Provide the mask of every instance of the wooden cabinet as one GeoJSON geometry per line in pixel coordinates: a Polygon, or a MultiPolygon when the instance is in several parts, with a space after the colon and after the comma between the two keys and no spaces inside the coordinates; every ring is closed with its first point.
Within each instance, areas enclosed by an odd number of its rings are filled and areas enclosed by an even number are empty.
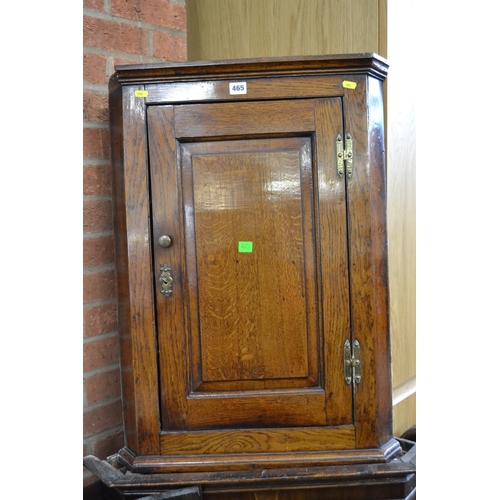
{"type": "Polygon", "coordinates": [[[392,434],[391,373],[390,360],[382,82],[388,69],[385,60],[374,54],[126,66],[118,66],[110,84],[110,96],[122,385],[126,444],[118,458],[132,473],[147,475],[237,473],[243,478],[249,471],[291,469],[301,474],[309,468],[387,464],[401,451],[392,434]]]}

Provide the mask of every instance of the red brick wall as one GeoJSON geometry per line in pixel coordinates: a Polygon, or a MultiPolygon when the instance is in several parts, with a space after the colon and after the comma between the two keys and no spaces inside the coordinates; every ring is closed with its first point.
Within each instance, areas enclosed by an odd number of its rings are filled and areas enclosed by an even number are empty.
{"type": "MultiPolygon", "coordinates": [[[[108,93],[107,84],[115,64],[186,60],[186,16],[184,0],[84,0],[83,35],[83,238],[83,317],[84,321],[83,356],[84,384],[83,455],[91,454],[104,458],[118,451],[123,444],[123,432],[119,372],[119,353],[116,311],[116,297],[114,267],[114,243],[113,238],[108,113],[108,93]]],[[[84,468],[83,476],[84,486],[97,480],[84,468]]]]}

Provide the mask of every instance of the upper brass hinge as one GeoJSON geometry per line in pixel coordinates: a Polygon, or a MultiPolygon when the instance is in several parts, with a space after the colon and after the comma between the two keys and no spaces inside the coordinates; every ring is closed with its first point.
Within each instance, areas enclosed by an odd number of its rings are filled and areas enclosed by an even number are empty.
{"type": "Polygon", "coordinates": [[[344,374],[346,382],[349,386],[354,378],[355,383],[359,383],[361,379],[361,349],[360,344],[358,340],[354,340],[352,347],[352,351],[350,341],[346,339],[344,346],[344,374]]]}
{"type": "Polygon", "coordinates": [[[344,147],[343,140],[341,134],[339,133],[336,139],[336,147],[337,167],[338,175],[343,178],[344,172],[344,161],[346,166],[347,175],[348,179],[352,177],[353,165],[353,143],[351,133],[346,133],[345,150],[344,147]]]}

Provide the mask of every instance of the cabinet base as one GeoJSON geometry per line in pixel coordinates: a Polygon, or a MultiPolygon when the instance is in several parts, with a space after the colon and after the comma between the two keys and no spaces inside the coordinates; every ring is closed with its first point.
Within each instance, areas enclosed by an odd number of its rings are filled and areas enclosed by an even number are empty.
{"type": "Polygon", "coordinates": [[[416,460],[406,462],[403,455],[387,463],[379,464],[350,465],[317,467],[266,469],[247,471],[197,472],[181,473],[139,474],[117,468],[107,461],[102,461],[92,456],[84,457],[84,465],[102,480],[109,499],[120,499],[137,500],[143,497],[162,494],[172,490],[173,498],[227,500],[323,500],[334,498],[338,500],[416,500],[416,460]]]}
{"type": "Polygon", "coordinates": [[[215,472],[224,471],[228,472],[278,469],[282,468],[291,469],[299,469],[315,467],[343,466],[377,464],[386,464],[403,452],[399,440],[391,439],[379,448],[323,451],[311,451],[279,453],[242,453],[218,454],[166,455],[137,456],[126,447],[122,448],[116,456],[117,463],[132,473],[143,474],[215,472]]]}

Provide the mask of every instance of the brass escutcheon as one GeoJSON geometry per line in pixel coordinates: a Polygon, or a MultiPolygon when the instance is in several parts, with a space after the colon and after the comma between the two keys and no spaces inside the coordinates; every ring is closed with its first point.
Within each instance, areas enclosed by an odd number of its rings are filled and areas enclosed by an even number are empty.
{"type": "Polygon", "coordinates": [[[160,293],[167,297],[171,296],[173,292],[173,286],[172,288],[173,280],[172,271],[170,267],[166,264],[162,264],[160,268],[160,279],[159,279],[161,287],[160,293]]]}

